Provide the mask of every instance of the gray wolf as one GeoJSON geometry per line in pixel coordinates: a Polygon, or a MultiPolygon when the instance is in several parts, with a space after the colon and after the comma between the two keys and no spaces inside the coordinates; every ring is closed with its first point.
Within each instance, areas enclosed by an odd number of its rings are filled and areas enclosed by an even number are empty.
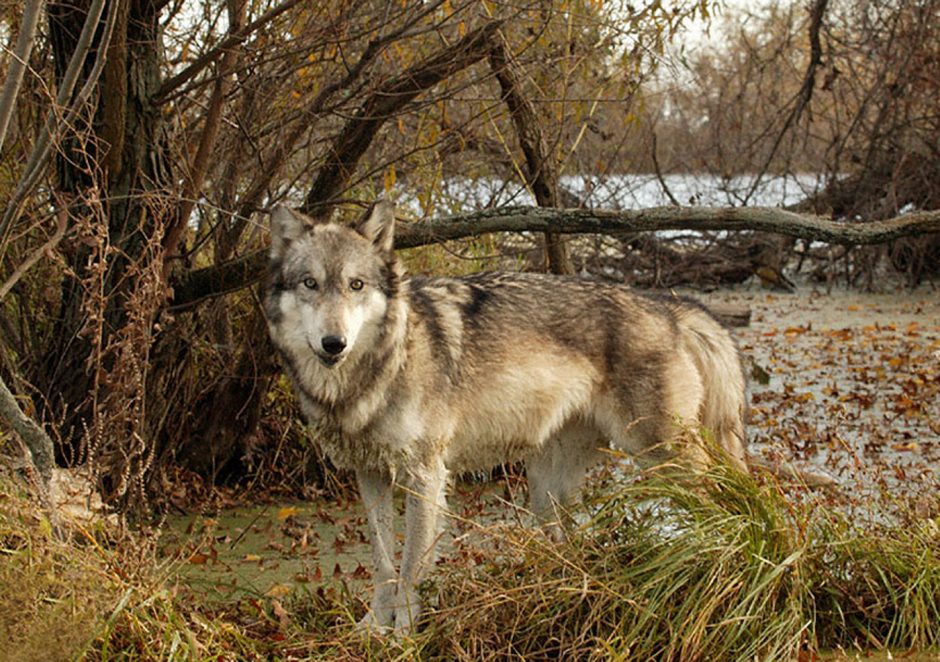
{"type": "Polygon", "coordinates": [[[448,473],[485,470],[506,461],[525,460],[533,511],[550,521],[556,504],[567,505],[577,496],[585,471],[600,459],[607,444],[634,455],[642,465],[676,464],[693,468],[707,461],[700,436],[686,434],[691,427],[704,426],[737,466],[746,468],[744,424],[745,380],[736,345],[728,331],[701,306],[683,299],[642,296],[621,286],[582,279],[533,274],[484,273],[458,278],[406,278],[394,252],[394,207],[381,201],[354,227],[311,219],[282,206],[271,212],[272,240],[265,306],[271,337],[292,380],[305,416],[331,430],[323,445],[335,464],[354,470],[367,514],[373,552],[375,589],[362,628],[410,630],[422,609],[415,589],[433,558],[448,473]],[[406,489],[405,536],[399,571],[395,569],[392,495],[395,485],[406,489]]]}

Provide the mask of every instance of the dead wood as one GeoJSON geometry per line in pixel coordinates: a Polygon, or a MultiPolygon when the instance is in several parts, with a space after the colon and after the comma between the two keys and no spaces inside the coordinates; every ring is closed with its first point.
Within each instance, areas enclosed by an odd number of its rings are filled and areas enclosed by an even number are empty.
{"type": "MultiPolygon", "coordinates": [[[[882,221],[863,223],[844,223],[809,215],[803,215],[777,208],[660,207],[642,210],[603,211],[586,209],[554,209],[520,206],[513,206],[478,211],[416,223],[402,223],[396,241],[396,248],[409,248],[496,232],[553,232],[563,234],[613,234],[667,230],[720,231],[764,231],[813,241],[846,245],[871,245],[887,243],[901,238],[940,233],[940,211],[920,212],[882,221]]],[[[191,308],[203,300],[241,289],[260,280],[266,264],[266,251],[258,250],[222,264],[189,272],[174,284],[173,309],[191,308]]]]}
{"type": "Polygon", "coordinates": [[[746,306],[738,304],[726,304],[718,303],[708,305],[709,310],[724,324],[731,327],[745,327],[750,324],[751,316],[751,309],[746,306]]]}

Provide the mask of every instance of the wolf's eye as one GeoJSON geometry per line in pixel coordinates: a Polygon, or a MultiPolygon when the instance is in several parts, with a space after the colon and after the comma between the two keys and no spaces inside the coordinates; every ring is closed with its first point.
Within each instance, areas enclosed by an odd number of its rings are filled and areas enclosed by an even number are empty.
{"type": "Polygon", "coordinates": [[[304,278],[302,282],[303,286],[310,290],[317,290],[318,286],[317,280],[311,277],[306,277],[308,278],[304,278]]]}
{"type": "Polygon", "coordinates": [[[364,282],[360,279],[352,279],[350,282],[350,289],[357,291],[361,290],[364,286],[364,282]]]}

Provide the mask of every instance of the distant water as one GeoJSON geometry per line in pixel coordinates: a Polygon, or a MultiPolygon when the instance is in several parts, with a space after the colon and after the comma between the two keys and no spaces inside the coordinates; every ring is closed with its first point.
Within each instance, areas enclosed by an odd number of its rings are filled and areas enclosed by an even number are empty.
{"type": "MultiPolygon", "coordinates": [[[[785,206],[796,203],[824,187],[825,181],[822,176],[810,173],[782,176],[764,176],[756,184],[753,175],[724,178],[706,174],[674,174],[664,176],[665,185],[680,205],[719,206],[785,206]]],[[[658,179],[652,173],[601,177],[567,176],[561,179],[562,186],[585,206],[604,210],[637,209],[671,205],[671,201],[658,179]]],[[[534,199],[528,191],[517,183],[490,178],[469,178],[451,177],[442,182],[440,191],[435,195],[432,215],[437,216],[505,205],[535,205],[534,199]]],[[[406,193],[399,201],[421,217],[426,213],[419,201],[406,193]]]]}

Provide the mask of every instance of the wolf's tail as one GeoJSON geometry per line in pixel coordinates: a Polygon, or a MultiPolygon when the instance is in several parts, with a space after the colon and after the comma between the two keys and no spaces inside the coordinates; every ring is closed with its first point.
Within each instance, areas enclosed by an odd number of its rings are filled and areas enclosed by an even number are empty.
{"type": "Polygon", "coordinates": [[[698,418],[703,427],[711,433],[719,446],[728,456],[729,460],[742,470],[747,470],[746,434],[744,425],[746,408],[746,383],[738,348],[728,331],[707,312],[697,308],[686,308],[678,318],[687,351],[692,355],[702,381],[704,394],[698,418]]]}
{"type": "Polygon", "coordinates": [[[746,471],[749,466],[758,466],[785,480],[797,480],[812,488],[832,487],[837,483],[825,473],[798,468],[784,461],[770,462],[759,456],[748,452],[745,425],[747,407],[746,384],[741,358],[736,344],[728,331],[704,310],[690,309],[679,320],[688,349],[693,356],[704,384],[704,395],[700,415],[701,424],[714,435],[715,440],[739,469],[746,471]]]}

